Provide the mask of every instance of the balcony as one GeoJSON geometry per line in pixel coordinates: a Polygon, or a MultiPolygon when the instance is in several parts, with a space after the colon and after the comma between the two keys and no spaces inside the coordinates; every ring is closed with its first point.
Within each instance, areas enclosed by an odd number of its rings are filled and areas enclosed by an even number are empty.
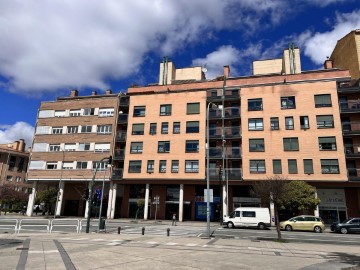
{"type": "MultiPolygon", "coordinates": [[[[241,148],[239,147],[226,147],[226,152],[224,158],[227,159],[240,159],[241,157],[241,148]]],[[[220,147],[210,147],[209,150],[209,155],[210,159],[222,159],[222,148],[220,147]]]]}
{"type": "Polygon", "coordinates": [[[116,142],[122,142],[126,141],[126,134],[127,136],[126,132],[123,132],[121,131],[117,133],[116,136],[116,142]]]}
{"type": "Polygon", "coordinates": [[[122,180],[123,178],[123,169],[121,168],[122,169],[118,168],[114,168],[116,169],[113,169],[112,178],[112,180],[122,180]]]}
{"type": "MultiPolygon", "coordinates": [[[[220,101],[222,100],[222,96],[221,94],[222,90],[212,90],[208,91],[207,100],[207,101],[211,102],[220,101]]],[[[235,100],[239,100],[240,98],[239,91],[238,89],[236,90],[225,90],[224,100],[228,101],[235,100]]]]}
{"type": "Polygon", "coordinates": [[[118,124],[127,124],[128,122],[128,114],[119,114],[118,119],[118,124]]]}
{"type": "Polygon", "coordinates": [[[348,177],[349,181],[360,181],[360,169],[354,168],[349,168],[347,169],[348,173],[348,177]]]}
{"type": "Polygon", "coordinates": [[[114,160],[123,160],[125,155],[125,150],[123,149],[115,149],[114,156],[114,160]]]}
{"type": "MultiPolygon", "coordinates": [[[[230,127],[224,127],[224,139],[234,139],[241,138],[241,127],[239,126],[232,126],[230,127]]],[[[215,127],[211,128],[210,126],[209,131],[209,138],[212,139],[221,139],[222,137],[222,127],[215,127]]]]}
{"type": "MultiPolygon", "coordinates": [[[[224,110],[224,119],[228,119],[239,118],[240,116],[240,108],[238,107],[226,107],[224,110]]],[[[222,111],[218,109],[210,109],[209,112],[209,118],[210,120],[215,119],[221,119],[222,117],[222,111]]]]}
{"type": "Polygon", "coordinates": [[[129,106],[129,98],[127,97],[121,97],[120,102],[120,106],[125,107],[129,106]]]}
{"type": "Polygon", "coordinates": [[[360,135],[360,122],[342,122],[342,128],[343,134],[344,136],[349,135],[347,136],[354,135],[360,135]]]}
{"type": "Polygon", "coordinates": [[[340,113],[359,113],[360,111],[360,100],[347,100],[349,101],[339,102],[340,113]]]}
{"type": "Polygon", "coordinates": [[[338,82],[338,93],[348,93],[346,94],[355,93],[359,93],[360,91],[360,80],[351,80],[353,81],[342,82],[338,82]]]}
{"type": "MultiPolygon", "coordinates": [[[[225,168],[225,170],[223,170],[223,173],[225,173],[225,178],[226,180],[226,175],[228,180],[242,180],[242,169],[240,168],[225,168]]],[[[219,168],[210,168],[209,172],[209,176],[210,180],[219,180],[220,176],[219,175],[219,168]]]]}

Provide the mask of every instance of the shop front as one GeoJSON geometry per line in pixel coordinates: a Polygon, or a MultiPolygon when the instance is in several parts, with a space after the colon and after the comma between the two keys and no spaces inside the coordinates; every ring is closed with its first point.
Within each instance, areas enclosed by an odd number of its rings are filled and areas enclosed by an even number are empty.
{"type": "Polygon", "coordinates": [[[319,205],[319,216],[323,219],[324,223],[329,225],[335,222],[339,222],[345,220],[347,217],[347,210],[346,205],[345,194],[344,189],[317,189],[317,193],[318,197],[321,201],[319,205]]]}

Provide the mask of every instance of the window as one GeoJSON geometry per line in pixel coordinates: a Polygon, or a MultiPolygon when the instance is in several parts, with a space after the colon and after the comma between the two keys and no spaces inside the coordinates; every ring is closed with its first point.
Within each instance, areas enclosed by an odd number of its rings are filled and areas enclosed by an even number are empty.
{"type": "Polygon", "coordinates": [[[263,118],[249,118],[248,121],[248,128],[249,132],[251,130],[263,130],[263,118]]]}
{"type": "Polygon", "coordinates": [[[81,110],[79,109],[75,109],[77,110],[70,110],[69,116],[72,117],[80,116],[81,114],[81,110]]]}
{"type": "Polygon", "coordinates": [[[270,121],[271,125],[271,130],[279,130],[279,118],[277,117],[271,117],[270,121]]]}
{"type": "Polygon", "coordinates": [[[78,131],[78,126],[68,126],[67,129],[67,133],[70,134],[77,133],[78,131]]]}
{"type": "Polygon", "coordinates": [[[57,162],[47,162],[46,165],[46,169],[48,170],[52,170],[57,169],[57,162]]]}
{"type": "Polygon", "coordinates": [[[143,151],[143,142],[132,142],[131,145],[130,149],[130,153],[142,153],[143,151]]]}
{"type": "Polygon", "coordinates": [[[157,123],[150,123],[150,132],[148,132],[152,135],[156,134],[157,130],[157,123]]]}
{"type": "Polygon", "coordinates": [[[187,114],[199,114],[200,112],[200,103],[187,103],[187,114]]]}
{"type": "Polygon", "coordinates": [[[110,143],[96,143],[94,149],[95,152],[106,152],[110,151],[110,143]]]}
{"type": "Polygon", "coordinates": [[[303,129],[307,129],[311,128],[309,126],[309,120],[308,116],[300,116],[300,128],[303,129]]]}
{"type": "Polygon", "coordinates": [[[65,144],[64,147],[64,151],[76,151],[76,144],[65,144]]]}
{"type": "Polygon", "coordinates": [[[90,143],[79,143],[79,151],[86,151],[90,150],[90,143]]]}
{"type": "Polygon", "coordinates": [[[199,133],[199,121],[187,121],[186,124],[186,133],[199,133]]]}
{"type": "Polygon", "coordinates": [[[154,171],[154,160],[148,160],[147,163],[147,172],[149,173],[153,173],[154,171]]]}
{"type": "Polygon", "coordinates": [[[264,140],[265,139],[249,139],[249,152],[261,152],[265,151],[264,140]]]}
{"type": "Polygon", "coordinates": [[[98,114],[99,117],[112,117],[114,114],[114,108],[100,108],[98,114]]]}
{"type": "Polygon", "coordinates": [[[281,160],[279,159],[274,159],[273,162],[273,173],[276,174],[282,174],[282,167],[281,160]]]}
{"type": "Polygon", "coordinates": [[[321,168],[322,174],[337,174],[339,173],[339,169],[338,160],[336,159],[321,159],[321,168]]]}
{"type": "Polygon", "coordinates": [[[60,110],[62,111],[55,111],[54,116],[57,117],[65,117],[66,115],[66,111],[64,110],[60,110]]]}
{"type": "Polygon", "coordinates": [[[132,135],[143,135],[144,133],[144,124],[133,124],[132,129],[132,135]]]}
{"type": "Polygon", "coordinates": [[[34,143],[33,145],[32,152],[45,152],[47,148],[47,143],[34,143]]]}
{"type": "Polygon", "coordinates": [[[293,96],[289,96],[291,97],[281,97],[281,109],[294,109],[296,108],[295,101],[295,97],[293,96]]]}
{"type": "Polygon", "coordinates": [[[318,138],[319,142],[319,150],[335,150],[337,149],[336,142],[336,137],[332,136],[334,137],[320,137],[318,138]]]}
{"type": "Polygon", "coordinates": [[[266,172],[265,161],[266,160],[250,160],[250,173],[264,173],[266,172]]]}
{"type": "Polygon", "coordinates": [[[17,176],[16,179],[17,184],[18,183],[21,182],[21,177],[17,176]]]}
{"type": "Polygon", "coordinates": [[[324,107],[332,107],[331,96],[330,94],[323,94],[321,95],[316,95],[314,96],[315,102],[315,108],[324,107]]]}
{"type": "Polygon", "coordinates": [[[294,122],[293,117],[285,117],[285,126],[286,130],[293,130],[294,128],[294,122]]]}
{"type": "Polygon", "coordinates": [[[178,173],[179,171],[179,160],[172,160],[171,171],[173,173],[178,173]]]}
{"type": "Polygon", "coordinates": [[[288,159],[288,170],[289,174],[296,174],[298,173],[297,166],[297,160],[295,159],[288,159]]]}
{"type": "Polygon", "coordinates": [[[299,149],[299,144],[298,139],[297,137],[294,137],[290,138],[283,138],[284,151],[298,151],[299,149]]]}
{"type": "Polygon", "coordinates": [[[161,173],[165,173],[166,171],[166,160],[160,160],[159,165],[159,172],[161,173]]]}
{"type": "Polygon", "coordinates": [[[185,163],[185,173],[198,173],[199,171],[199,161],[197,160],[186,160],[185,163]]]}
{"type": "Polygon", "coordinates": [[[130,160],[129,163],[129,167],[128,172],[131,173],[141,173],[141,161],[134,160],[130,160]]]}
{"type": "Polygon", "coordinates": [[[173,134],[180,134],[180,122],[174,122],[173,125],[173,134]]]}
{"type": "Polygon", "coordinates": [[[7,176],[6,177],[6,181],[12,182],[12,178],[14,178],[10,175],[9,175],[7,176]]]}
{"type": "Polygon", "coordinates": [[[251,217],[255,218],[256,216],[256,212],[254,211],[242,211],[242,217],[251,217]]]}
{"type": "Polygon", "coordinates": [[[52,144],[50,145],[49,146],[49,151],[51,152],[55,152],[60,151],[60,144],[52,144]]]}
{"type": "Polygon", "coordinates": [[[158,144],[158,152],[161,153],[169,153],[170,151],[170,141],[159,141],[158,144]]]}
{"type": "Polygon", "coordinates": [[[54,111],[52,110],[40,110],[38,116],[38,118],[46,118],[53,117],[54,113],[54,111]]]}
{"type": "Polygon", "coordinates": [[[52,130],[52,134],[62,134],[63,132],[63,127],[53,127],[52,130]]]}
{"type": "Polygon", "coordinates": [[[86,126],[82,126],[81,129],[81,133],[91,133],[92,131],[92,126],[90,125],[86,126]]]}
{"type": "Polygon", "coordinates": [[[29,169],[36,170],[40,170],[44,169],[45,165],[45,163],[46,162],[42,161],[33,160],[30,162],[29,169]]]}
{"type": "Polygon", "coordinates": [[[92,166],[92,170],[96,170],[97,169],[99,171],[105,171],[107,167],[107,162],[105,162],[93,161],[92,164],[93,164],[92,166]]]}
{"type": "Polygon", "coordinates": [[[35,134],[49,134],[50,132],[50,126],[37,126],[35,134]]]}
{"type": "Polygon", "coordinates": [[[262,98],[257,98],[259,99],[248,99],[248,111],[262,111],[263,109],[262,98]]]}
{"type": "Polygon", "coordinates": [[[25,159],[26,158],[20,157],[19,160],[18,167],[17,171],[20,172],[24,169],[25,159]]]}
{"type": "Polygon", "coordinates": [[[111,134],[112,132],[112,125],[100,125],[98,126],[97,127],[97,133],[100,134],[111,134]]]}
{"type": "Polygon", "coordinates": [[[313,174],[313,160],[311,159],[305,159],[303,160],[304,166],[304,173],[309,174],[313,174]]]}
{"type": "Polygon", "coordinates": [[[171,115],[172,107],[172,105],[168,104],[166,105],[160,105],[160,116],[166,116],[171,115]]]}
{"type": "Polygon", "coordinates": [[[136,117],[143,117],[145,116],[146,106],[134,106],[133,116],[136,117]]]}
{"type": "Polygon", "coordinates": [[[168,122],[163,122],[161,128],[161,134],[168,134],[168,122]]]}
{"type": "Polygon", "coordinates": [[[318,129],[323,128],[334,128],[334,124],[333,115],[317,115],[316,117],[317,123],[317,127],[318,129]]]}
{"type": "Polygon", "coordinates": [[[94,115],[94,108],[84,108],[83,113],[84,116],[93,115],[94,115]]]}
{"type": "Polygon", "coordinates": [[[185,152],[199,152],[199,141],[197,140],[186,140],[186,143],[185,152]]]}
{"type": "Polygon", "coordinates": [[[76,169],[87,169],[87,166],[88,162],[86,161],[78,161],[76,167],[76,169]]]}
{"type": "Polygon", "coordinates": [[[8,169],[9,171],[13,171],[13,170],[15,166],[16,160],[16,156],[10,156],[10,159],[8,165],[8,169]]]}

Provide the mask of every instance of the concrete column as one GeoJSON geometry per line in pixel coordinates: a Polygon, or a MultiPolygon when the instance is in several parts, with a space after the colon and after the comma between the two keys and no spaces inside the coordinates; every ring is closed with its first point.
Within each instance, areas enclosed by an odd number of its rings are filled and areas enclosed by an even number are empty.
{"type": "Polygon", "coordinates": [[[148,218],[148,210],[149,200],[149,196],[150,184],[146,184],[145,198],[144,211],[144,220],[147,220],[148,218]]]}
{"type": "Polygon", "coordinates": [[[226,185],[223,185],[222,188],[222,200],[223,200],[222,204],[223,210],[222,212],[223,216],[226,215],[228,215],[228,210],[227,199],[228,193],[227,195],[226,185]]]}
{"type": "MultiPolygon", "coordinates": [[[[276,221],[275,215],[275,211],[274,202],[273,204],[272,200],[270,202],[270,210],[271,222],[271,226],[275,226],[275,219],[276,221]]],[[[271,192],[270,197],[272,198],[272,194],[271,192]]]]}
{"type": "Polygon", "coordinates": [[[108,201],[107,214],[107,219],[110,219],[111,215],[110,212],[111,214],[112,201],[113,183],[112,181],[110,182],[109,191],[108,201]]]}
{"type": "MultiPolygon", "coordinates": [[[[89,200],[86,200],[85,214],[85,218],[89,217],[88,216],[89,204],[89,200]]],[[[90,195],[91,182],[91,180],[88,185],[89,193],[90,195]]]]}
{"type": "Polygon", "coordinates": [[[37,187],[38,181],[34,181],[33,184],[32,188],[32,192],[29,196],[28,204],[27,209],[27,213],[26,211],[27,216],[32,216],[33,212],[34,205],[37,191],[37,187]]]}
{"type": "Polygon", "coordinates": [[[57,216],[61,216],[61,212],[63,200],[64,190],[65,182],[63,181],[62,180],[59,186],[59,196],[58,200],[57,207],[55,215],[57,216]]]}
{"type": "Polygon", "coordinates": [[[179,222],[182,222],[183,220],[183,207],[184,201],[183,196],[184,198],[184,185],[182,184],[180,184],[179,199],[179,222]]]}
{"type": "MultiPolygon", "coordinates": [[[[320,217],[319,216],[319,206],[317,205],[315,210],[314,211],[314,216],[320,217]]],[[[318,198],[317,191],[315,187],[316,192],[315,190],[315,198],[318,198]]]]}
{"type": "Polygon", "coordinates": [[[115,211],[115,206],[117,194],[117,184],[114,183],[113,185],[112,200],[111,209],[110,218],[113,219],[114,219],[115,211]]]}

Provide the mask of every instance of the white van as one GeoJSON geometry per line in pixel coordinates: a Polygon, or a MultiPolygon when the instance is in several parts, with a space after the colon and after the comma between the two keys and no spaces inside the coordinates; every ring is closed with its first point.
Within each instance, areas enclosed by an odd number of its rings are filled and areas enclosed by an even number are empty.
{"type": "Polygon", "coordinates": [[[256,227],[260,229],[265,229],[271,226],[270,219],[270,213],[268,208],[246,207],[239,207],[241,208],[236,208],[234,212],[233,212],[228,216],[224,215],[224,219],[223,224],[229,228],[240,227],[256,227]]]}

